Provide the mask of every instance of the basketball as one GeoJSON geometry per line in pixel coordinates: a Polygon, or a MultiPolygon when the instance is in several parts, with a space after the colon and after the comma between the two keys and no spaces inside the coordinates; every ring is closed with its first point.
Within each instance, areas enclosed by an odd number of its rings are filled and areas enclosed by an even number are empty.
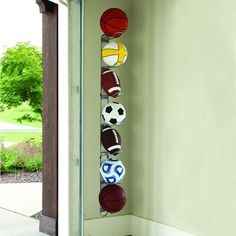
{"type": "Polygon", "coordinates": [[[106,185],[100,192],[99,197],[99,201],[102,208],[106,211],[110,213],[114,213],[118,212],[124,208],[126,201],[126,196],[125,192],[122,187],[121,187],[117,185],[106,185]]]}
{"type": "Polygon", "coordinates": [[[107,9],[102,15],[100,19],[100,25],[102,30],[107,36],[112,37],[118,38],[119,37],[127,30],[128,26],[128,18],[125,12],[118,8],[109,8],[111,9],[107,9]]]}
{"type": "Polygon", "coordinates": [[[123,64],[126,61],[128,53],[126,47],[121,42],[117,41],[112,41],[107,44],[106,44],[102,50],[102,57],[104,62],[109,66],[119,66],[123,64]]]}

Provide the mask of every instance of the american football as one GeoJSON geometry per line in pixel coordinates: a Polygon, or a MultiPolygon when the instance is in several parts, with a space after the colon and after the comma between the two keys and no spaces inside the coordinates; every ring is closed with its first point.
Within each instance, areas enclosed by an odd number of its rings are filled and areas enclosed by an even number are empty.
{"type": "Polygon", "coordinates": [[[101,84],[103,89],[106,93],[109,96],[116,97],[120,95],[121,89],[120,81],[118,76],[115,72],[110,70],[107,70],[103,72],[101,76],[101,84]]]}
{"type": "Polygon", "coordinates": [[[102,130],[101,135],[101,141],[103,146],[106,150],[108,152],[113,155],[116,155],[120,152],[121,148],[121,138],[119,133],[114,129],[111,127],[107,126],[102,130]]]}

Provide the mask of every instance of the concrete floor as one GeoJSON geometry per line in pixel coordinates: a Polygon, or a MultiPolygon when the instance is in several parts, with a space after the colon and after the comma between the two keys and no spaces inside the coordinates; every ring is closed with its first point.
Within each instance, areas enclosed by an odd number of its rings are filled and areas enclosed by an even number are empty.
{"type": "Polygon", "coordinates": [[[42,207],[42,183],[22,183],[20,184],[0,184],[0,236],[42,236],[46,234],[39,233],[39,221],[29,217],[41,211],[42,207]]]}
{"type": "Polygon", "coordinates": [[[3,236],[45,236],[47,235],[39,232],[39,221],[32,218],[15,213],[0,208],[0,235],[3,236]]]}
{"type": "Polygon", "coordinates": [[[17,184],[0,184],[0,207],[15,212],[19,213],[26,216],[31,216],[37,213],[42,210],[42,183],[21,183],[17,184]]]}

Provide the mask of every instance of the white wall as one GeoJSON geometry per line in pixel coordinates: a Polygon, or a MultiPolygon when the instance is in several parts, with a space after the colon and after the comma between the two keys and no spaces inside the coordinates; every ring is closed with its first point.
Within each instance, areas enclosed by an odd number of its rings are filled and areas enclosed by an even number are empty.
{"type": "Polygon", "coordinates": [[[236,150],[235,146],[236,134],[236,78],[236,33],[235,29],[236,15],[236,1],[228,0],[192,0],[188,1],[180,0],[148,0],[146,1],[132,1],[132,7],[129,15],[130,23],[130,58],[131,82],[129,94],[131,118],[131,138],[130,142],[131,160],[131,180],[130,185],[131,201],[131,213],[149,219],[179,228],[197,235],[206,236],[235,236],[236,185],[236,150]]]}
{"type": "Polygon", "coordinates": [[[69,173],[68,175],[69,167],[69,139],[68,134],[69,124],[68,120],[69,114],[68,99],[69,95],[68,86],[69,82],[68,77],[68,8],[62,4],[58,4],[59,8],[59,30],[58,28],[59,36],[59,84],[58,88],[59,92],[58,100],[59,106],[59,119],[58,123],[59,129],[59,143],[58,147],[59,161],[58,169],[59,186],[58,184],[59,198],[58,202],[59,206],[59,211],[58,218],[59,224],[58,226],[59,236],[65,236],[70,234],[68,233],[69,227],[69,173]]]}

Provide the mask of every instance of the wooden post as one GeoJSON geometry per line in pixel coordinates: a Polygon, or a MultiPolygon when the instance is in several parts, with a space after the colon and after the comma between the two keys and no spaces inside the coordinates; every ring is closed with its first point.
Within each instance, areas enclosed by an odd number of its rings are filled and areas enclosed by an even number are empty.
{"type": "Polygon", "coordinates": [[[43,52],[43,195],[42,214],[40,218],[40,231],[52,235],[58,235],[58,228],[57,224],[58,220],[58,5],[47,0],[36,0],[36,2],[40,8],[40,12],[43,13],[43,44],[42,48],[43,52]]]}

